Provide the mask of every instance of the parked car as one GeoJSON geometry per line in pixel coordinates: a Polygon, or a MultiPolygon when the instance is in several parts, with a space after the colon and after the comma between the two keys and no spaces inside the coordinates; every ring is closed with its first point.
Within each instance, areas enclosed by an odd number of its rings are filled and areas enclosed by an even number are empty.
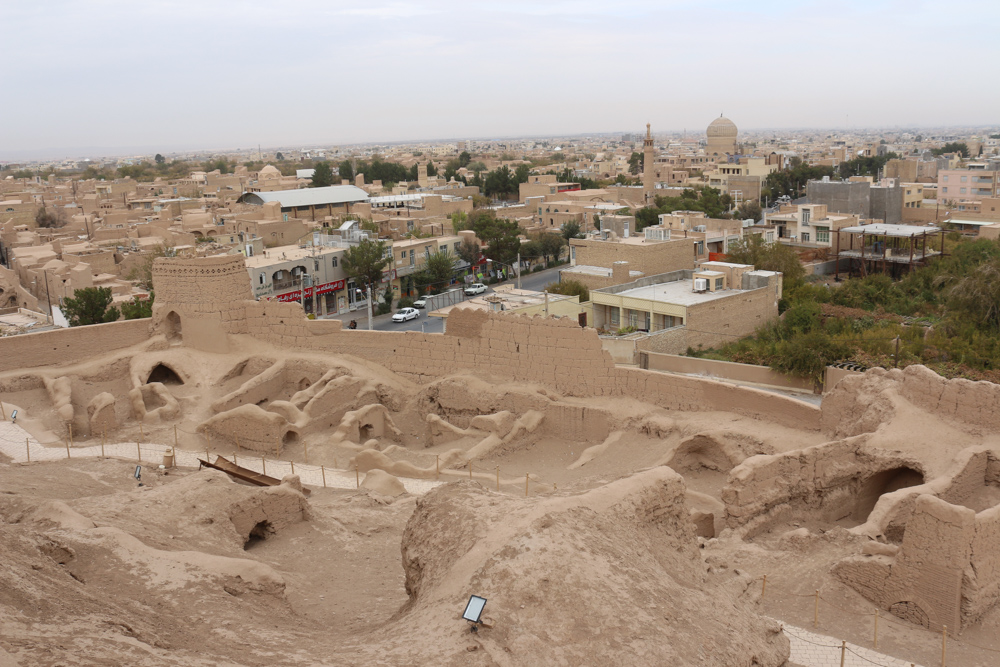
{"type": "Polygon", "coordinates": [[[402,308],[392,316],[392,322],[403,322],[418,318],[421,314],[416,308],[402,308]]]}
{"type": "Polygon", "coordinates": [[[413,302],[413,307],[420,309],[424,309],[426,306],[428,297],[420,297],[420,298],[413,302]]]}
{"type": "Polygon", "coordinates": [[[475,283],[470,285],[465,289],[465,295],[470,296],[481,294],[487,291],[487,286],[481,283],[475,283]]]}

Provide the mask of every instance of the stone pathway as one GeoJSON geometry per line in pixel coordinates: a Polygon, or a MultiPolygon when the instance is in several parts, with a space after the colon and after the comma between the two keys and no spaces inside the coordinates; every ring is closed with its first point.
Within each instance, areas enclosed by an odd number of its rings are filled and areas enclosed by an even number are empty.
{"type": "MultiPolygon", "coordinates": [[[[112,457],[133,460],[145,465],[159,466],[162,462],[164,454],[174,448],[153,443],[111,443],[70,447],[68,452],[65,446],[47,446],[40,443],[21,427],[8,421],[0,421],[0,451],[15,462],[48,461],[88,457],[112,457]]],[[[317,488],[357,489],[357,477],[353,470],[343,470],[247,455],[235,454],[237,465],[279,479],[288,474],[297,474],[304,485],[317,488]]],[[[421,496],[443,481],[400,478],[408,493],[421,496]]],[[[206,452],[195,452],[177,449],[175,453],[177,466],[198,468],[198,459],[206,458],[206,452]]],[[[231,461],[234,456],[225,456],[231,461]]]]}
{"type": "Polygon", "coordinates": [[[781,621],[776,621],[781,624],[791,644],[791,652],[790,661],[805,667],[841,667],[870,667],[874,665],[884,667],[922,667],[914,663],[905,661],[862,647],[847,642],[844,654],[844,662],[841,664],[841,640],[811,632],[802,628],[790,625],[781,621]]]}

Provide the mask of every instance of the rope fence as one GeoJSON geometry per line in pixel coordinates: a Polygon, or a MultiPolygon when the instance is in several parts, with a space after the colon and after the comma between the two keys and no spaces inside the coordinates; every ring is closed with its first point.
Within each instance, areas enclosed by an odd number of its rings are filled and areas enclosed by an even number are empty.
{"type": "MultiPolygon", "coordinates": [[[[842,613],[856,617],[873,617],[873,647],[878,649],[879,627],[880,622],[888,622],[898,627],[911,630],[915,629],[930,633],[939,634],[938,632],[922,626],[899,619],[890,614],[884,614],[881,609],[875,608],[873,612],[868,612],[845,609],[824,598],[817,589],[813,594],[805,594],[789,593],[793,597],[814,599],[813,627],[818,629],[819,621],[820,602],[842,613]]],[[[971,647],[993,653],[1000,654],[1000,649],[983,646],[967,640],[958,640],[953,635],[949,637],[946,624],[940,632],[942,653],[941,658],[941,667],[946,667],[947,651],[948,643],[971,647]]],[[[757,578],[761,581],[761,598],[763,602],[767,588],[767,574],[757,578]]],[[[872,662],[863,656],[857,656],[867,661],[872,662]]],[[[851,651],[849,647],[845,650],[851,651]]]]}

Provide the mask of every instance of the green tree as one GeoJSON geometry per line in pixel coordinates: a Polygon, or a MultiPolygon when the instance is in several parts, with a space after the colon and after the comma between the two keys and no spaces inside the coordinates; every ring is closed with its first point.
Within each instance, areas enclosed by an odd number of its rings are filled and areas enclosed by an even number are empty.
{"type": "Polygon", "coordinates": [[[515,169],[514,176],[515,185],[528,182],[530,174],[530,166],[526,164],[521,164],[515,169]]]}
{"type": "Polygon", "coordinates": [[[932,153],[937,156],[938,156],[948,153],[960,153],[964,159],[970,157],[968,146],[965,142],[949,142],[939,148],[932,149],[932,153]]]}
{"type": "Polygon", "coordinates": [[[492,197],[501,197],[506,198],[513,193],[517,191],[517,184],[514,179],[514,175],[508,167],[505,165],[497,169],[488,173],[484,182],[483,189],[485,195],[492,197]]]}
{"type": "Polygon", "coordinates": [[[111,306],[113,295],[111,288],[99,288],[90,287],[74,290],[74,297],[64,299],[63,311],[72,327],[111,322],[118,320],[120,316],[119,308],[111,306]]]}
{"type": "Polygon", "coordinates": [[[151,291],[149,297],[144,299],[136,297],[129,301],[121,304],[121,312],[124,319],[128,320],[148,318],[152,317],[152,308],[155,296],[151,291]]]}
{"type": "Polygon", "coordinates": [[[429,177],[437,176],[438,172],[437,168],[432,161],[428,161],[427,168],[427,173],[429,177]]]}
{"type": "Polygon", "coordinates": [[[275,157],[277,161],[283,161],[284,159],[284,157],[282,153],[281,152],[277,152],[275,157]]]}
{"type": "Polygon", "coordinates": [[[386,244],[382,241],[374,241],[364,238],[360,243],[345,250],[343,257],[343,267],[348,276],[353,279],[357,286],[362,289],[370,284],[374,290],[381,282],[383,271],[391,260],[391,255],[387,255],[386,244]]]}
{"type": "Polygon", "coordinates": [[[314,173],[312,177],[310,187],[327,187],[334,184],[334,178],[331,166],[328,162],[323,161],[316,164],[314,173]]]}
{"type": "Polygon", "coordinates": [[[54,229],[63,227],[67,224],[64,209],[57,207],[51,211],[43,206],[36,211],[35,221],[38,227],[54,229]]]}
{"type": "Polygon", "coordinates": [[[629,167],[629,172],[633,175],[637,175],[641,173],[643,169],[644,160],[643,159],[643,154],[635,151],[633,151],[628,161],[629,167]]]}
{"type": "Polygon", "coordinates": [[[458,256],[470,265],[476,264],[480,256],[480,246],[472,240],[468,238],[464,238],[457,251],[458,256]]]}
{"type": "Polygon", "coordinates": [[[560,229],[561,236],[565,239],[567,245],[569,245],[570,238],[571,239],[580,237],[580,224],[573,220],[563,223],[560,229]]]}
{"type": "Polygon", "coordinates": [[[521,245],[519,236],[520,230],[516,222],[504,219],[497,219],[493,211],[475,211],[471,217],[472,223],[471,228],[479,239],[486,245],[482,252],[485,257],[501,264],[510,265],[514,263],[521,245]]]}
{"type": "Polygon", "coordinates": [[[730,244],[727,251],[727,260],[734,263],[753,265],[757,270],[776,271],[783,273],[783,290],[788,290],[804,276],[805,270],[795,252],[789,247],[781,243],[767,243],[760,234],[750,234],[735,242],[730,244]]]}
{"type": "Polygon", "coordinates": [[[353,183],[355,176],[353,165],[350,160],[344,160],[339,165],[339,174],[341,179],[345,179],[353,183]]]}
{"type": "Polygon", "coordinates": [[[950,309],[956,311],[982,328],[992,331],[1000,330],[1000,260],[995,259],[977,267],[952,285],[947,293],[947,304],[950,309]]]}
{"type": "Polygon", "coordinates": [[[458,167],[468,167],[471,162],[471,157],[470,153],[466,151],[462,151],[458,158],[458,167]]]}
{"type": "Polygon", "coordinates": [[[539,242],[546,264],[550,262],[550,257],[554,260],[559,260],[564,246],[564,240],[562,236],[553,232],[540,232],[536,238],[539,242]]]}
{"type": "Polygon", "coordinates": [[[455,270],[455,261],[454,256],[446,252],[438,252],[430,255],[426,260],[424,270],[427,276],[428,287],[432,293],[437,293],[447,288],[453,278],[455,270]]]}
{"type": "Polygon", "coordinates": [[[451,221],[452,223],[453,233],[457,233],[464,230],[469,229],[469,219],[468,214],[463,211],[454,211],[450,216],[451,221]]]}
{"type": "Polygon", "coordinates": [[[166,160],[162,154],[157,153],[154,158],[154,160],[157,165],[164,164],[166,160]]]}
{"type": "Polygon", "coordinates": [[[763,214],[762,208],[758,202],[754,200],[746,200],[739,205],[737,216],[740,219],[752,219],[756,221],[761,219],[763,214]]]}
{"type": "Polygon", "coordinates": [[[546,286],[545,290],[550,293],[571,296],[579,296],[580,304],[589,301],[589,289],[581,282],[574,280],[568,280],[564,281],[551,283],[546,286]]]}

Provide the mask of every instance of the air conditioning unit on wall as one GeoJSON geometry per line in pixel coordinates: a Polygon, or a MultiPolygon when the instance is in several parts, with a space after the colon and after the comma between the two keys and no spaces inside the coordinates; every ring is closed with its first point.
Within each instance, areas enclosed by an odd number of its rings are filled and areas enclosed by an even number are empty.
{"type": "Polygon", "coordinates": [[[694,291],[699,292],[704,292],[708,290],[708,280],[704,278],[696,278],[694,281],[694,291]]]}

